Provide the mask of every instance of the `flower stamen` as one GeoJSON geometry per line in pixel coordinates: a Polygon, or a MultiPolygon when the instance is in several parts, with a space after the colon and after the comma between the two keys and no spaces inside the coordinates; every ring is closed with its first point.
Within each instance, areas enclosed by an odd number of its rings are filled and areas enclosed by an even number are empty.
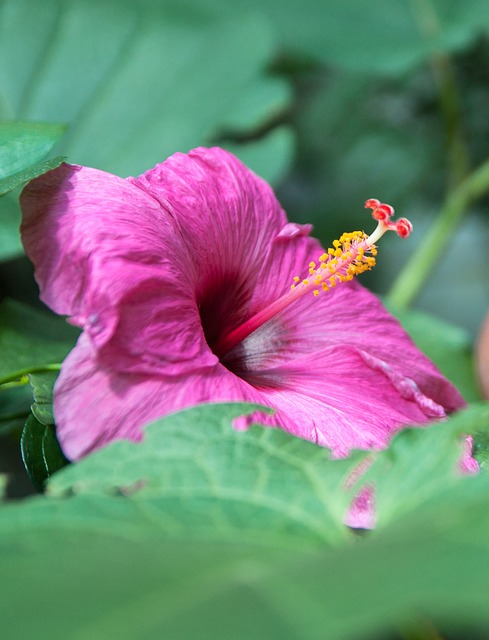
{"type": "Polygon", "coordinates": [[[377,248],[375,243],[388,231],[394,231],[402,238],[408,237],[412,230],[412,223],[405,218],[400,218],[396,221],[390,220],[394,214],[394,208],[375,199],[367,199],[364,207],[372,209],[372,216],[379,224],[370,236],[362,231],[346,232],[337,240],[333,240],[333,246],[319,256],[318,263],[311,261],[308,266],[308,276],[302,279],[298,276],[294,277],[290,290],[228,334],[221,337],[213,347],[213,352],[221,358],[249,335],[292,303],[311,292],[317,298],[321,292],[327,292],[339,284],[350,281],[356,276],[373,268],[376,263],[377,248]]]}

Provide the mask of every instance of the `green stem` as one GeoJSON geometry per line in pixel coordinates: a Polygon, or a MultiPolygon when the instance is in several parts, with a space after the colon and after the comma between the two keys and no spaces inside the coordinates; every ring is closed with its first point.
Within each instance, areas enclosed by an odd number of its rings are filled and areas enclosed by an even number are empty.
{"type": "Polygon", "coordinates": [[[451,191],[440,213],[403,270],[392,286],[388,296],[389,302],[401,308],[407,308],[415,298],[433,267],[440,257],[449,239],[467,208],[489,191],[489,160],[486,160],[483,164],[465,179],[461,184],[451,191]]]}
{"type": "Polygon", "coordinates": [[[61,363],[54,363],[45,365],[41,367],[33,367],[20,370],[14,372],[0,379],[0,386],[4,385],[6,386],[11,383],[15,384],[12,386],[17,386],[16,384],[20,379],[29,374],[43,373],[50,372],[55,372],[59,371],[61,367],[61,363]]]}

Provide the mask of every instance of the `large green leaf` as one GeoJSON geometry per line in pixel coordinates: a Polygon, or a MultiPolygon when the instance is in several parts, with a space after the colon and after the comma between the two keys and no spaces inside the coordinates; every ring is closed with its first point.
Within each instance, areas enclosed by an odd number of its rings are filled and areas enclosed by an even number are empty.
{"type": "MultiPolygon", "coordinates": [[[[244,10],[237,19],[214,17],[203,4],[190,9],[175,0],[131,2],[126,0],[88,0],[82,3],[71,0],[4,0],[2,11],[3,34],[0,43],[0,58],[16,62],[3,68],[3,110],[8,117],[67,122],[71,127],[60,148],[74,162],[95,166],[122,175],[142,172],[175,151],[185,151],[200,144],[209,144],[223,129],[252,129],[284,107],[289,97],[285,83],[266,75],[265,68],[275,48],[268,23],[255,14],[244,10]]],[[[269,177],[275,174],[272,159],[276,144],[269,151],[265,140],[264,152],[269,158],[269,177]]],[[[288,155],[289,141],[283,138],[282,153],[288,155]]]]}
{"type": "MultiPolygon", "coordinates": [[[[318,60],[352,69],[375,73],[399,74],[427,61],[430,57],[441,52],[456,50],[468,45],[489,28],[489,9],[485,0],[389,0],[377,0],[373,3],[366,0],[290,0],[285,4],[279,0],[253,0],[250,5],[260,7],[273,23],[281,37],[282,47],[290,53],[306,55],[318,60]]],[[[236,11],[240,3],[225,3],[236,11]]],[[[217,7],[222,8],[222,0],[214,0],[217,7]]]]}
{"type": "MultiPolygon", "coordinates": [[[[181,499],[201,509],[205,506],[218,515],[224,525],[233,521],[244,509],[247,514],[256,512],[253,527],[265,529],[283,527],[286,521],[289,529],[301,529],[303,536],[326,541],[341,539],[346,533],[342,522],[352,496],[344,488],[345,482],[364,453],[342,461],[331,461],[327,450],[284,433],[280,430],[255,427],[245,432],[236,432],[231,426],[232,419],[251,411],[253,406],[236,404],[198,406],[164,418],[146,428],[144,442],[137,444],[121,441],[95,453],[52,477],[48,486],[49,495],[57,496],[72,493],[109,493],[130,491],[139,497],[156,496],[181,499]]],[[[241,515],[238,520],[242,526],[241,515]]]]}
{"type": "Polygon", "coordinates": [[[414,628],[430,619],[449,630],[471,625],[489,633],[487,567],[489,560],[489,521],[487,495],[471,497],[469,479],[462,494],[453,496],[453,500],[414,515],[366,538],[331,549],[313,548],[307,538],[301,540],[270,529],[264,536],[257,535],[251,515],[233,535],[223,536],[223,526],[210,505],[200,515],[201,520],[216,520],[204,533],[192,516],[181,522],[187,503],[183,498],[175,501],[152,497],[77,496],[65,499],[41,498],[2,508],[0,515],[0,570],[2,577],[0,605],[3,633],[10,638],[69,638],[97,640],[109,637],[132,640],[165,637],[180,640],[227,638],[239,640],[251,637],[287,640],[349,640],[354,637],[381,637],[386,630],[414,628]],[[18,616],[19,602],[29,615],[18,616]]]}
{"type": "Polygon", "coordinates": [[[250,405],[205,405],[170,416],[148,427],[142,443],[116,443],[55,475],[49,482],[50,496],[3,508],[0,512],[0,567],[4,588],[0,598],[1,625],[8,637],[148,639],[164,635],[176,640],[261,637],[296,640],[345,639],[380,634],[391,629],[414,629],[430,620],[448,630],[474,625],[489,632],[487,565],[489,561],[489,474],[458,478],[453,469],[458,453],[454,438],[477,425],[489,428],[486,403],[430,429],[406,432],[396,439],[391,450],[379,455],[367,478],[376,485],[377,510],[391,515],[379,530],[354,540],[336,527],[347,497],[342,486],[356,460],[329,461],[325,450],[276,430],[257,427],[238,433],[229,426],[232,418],[257,409],[250,405]],[[15,604],[20,601],[30,616],[18,616],[15,604]]]}
{"type": "MultiPolygon", "coordinates": [[[[63,159],[62,155],[48,160],[41,161],[51,150],[61,137],[65,130],[64,125],[30,122],[9,121],[11,122],[0,122],[0,197],[30,180],[59,165],[63,159]]],[[[5,260],[15,256],[22,252],[19,234],[19,214],[17,200],[18,194],[11,194],[8,198],[0,200],[0,259],[5,260]]]]}
{"type": "Polygon", "coordinates": [[[11,192],[0,199],[0,260],[7,260],[15,257],[22,253],[23,249],[19,233],[20,219],[20,213],[17,199],[19,195],[15,192],[11,192]]]}
{"type": "Polygon", "coordinates": [[[0,180],[0,196],[2,196],[27,182],[52,169],[60,165],[65,160],[65,156],[56,156],[55,158],[49,159],[35,164],[26,168],[15,174],[4,179],[0,180]]]}
{"type": "Polygon", "coordinates": [[[64,133],[65,127],[61,125],[36,122],[6,121],[0,123],[0,186],[4,180],[38,163],[48,154],[64,133]]]}
{"type": "MultiPolygon", "coordinates": [[[[460,466],[462,457],[464,435],[489,434],[489,403],[478,403],[442,422],[423,429],[407,429],[396,436],[388,449],[374,456],[376,460],[360,481],[373,485],[375,489],[375,504],[378,527],[383,526],[419,509],[429,509],[436,504],[446,500],[453,490],[458,490],[465,481],[460,466]]],[[[489,476],[484,473],[476,479],[485,493],[489,492],[489,476]]],[[[471,486],[477,491],[476,483],[472,482],[471,486]]]]}
{"type": "Polygon", "coordinates": [[[78,330],[67,324],[65,319],[41,312],[19,302],[11,300],[4,300],[0,305],[0,383],[5,380],[27,371],[41,369],[47,365],[61,362],[75,343],[78,334],[78,330]]]}
{"type": "MultiPolygon", "coordinates": [[[[70,129],[56,149],[72,162],[92,166],[124,176],[142,172],[177,151],[185,152],[198,145],[226,144],[221,135],[227,131],[254,131],[282,111],[289,101],[289,89],[284,81],[266,73],[266,67],[275,49],[272,32],[267,21],[257,13],[240,12],[239,21],[232,16],[213,15],[204,5],[187,8],[176,0],[132,2],[128,0],[44,0],[5,0],[2,4],[2,32],[0,40],[0,60],[16,62],[3,65],[0,92],[0,118],[67,122],[70,129]]],[[[228,144],[235,153],[267,180],[277,180],[287,168],[292,157],[292,134],[283,127],[247,144],[228,144]]],[[[14,200],[3,204],[0,219],[0,258],[7,259],[22,251],[18,236],[20,213],[14,200]]]]}

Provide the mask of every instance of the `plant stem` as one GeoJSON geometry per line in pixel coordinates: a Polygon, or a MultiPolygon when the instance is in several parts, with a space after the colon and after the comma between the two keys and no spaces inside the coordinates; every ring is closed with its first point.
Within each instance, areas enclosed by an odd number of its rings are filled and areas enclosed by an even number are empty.
{"type": "Polygon", "coordinates": [[[451,191],[440,213],[403,270],[392,286],[388,296],[389,302],[401,308],[407,308],[417,295],[428,275],[438,260],[449,239],[467,208],[489,191],[489,160],[486,160],[483,164],[465,179],[461,184],[451,191]]]}
{"type": "MultiPolygon", "coordinates": [[[[18,381],[25,376],[29,374],[44,373],[51,372],[55,372],[59,371],[61,367],[61,363],[54,363],[50,364],[47,364],[40,367],[28,368],[21,370],[16,371],[0,379],[0,386],[6,385],[4,386],[8,388],[7,385],[12,386],[18,386],[18,381]],[[14,383],[13,385],[10,383],[14,383]]],[[[22,382],[19,384],[23,384],[22,382]]]]}
{"type": "MultiPolygon", "coordinates": [[[[461,115],[460,98],[452,65],[449,57],[444,51],[435,51],[431,60],[431,68],[437,85],[440,110],[445,124],[448,165],[448,193],[443,208],[402,272],[394,282],[388,295],[388,300],[402,309],[408,307],[414,300],[433,267],[440,257],[459,221],[469,206],[489,189],[489,160],[469,175],[469,156],[461,125],[461,115]]],[[[434,40],[440,36],[441,29],[434,5],[430,0],[413,0],[413,8],[421,30],[429,40],[434,40]]]]}

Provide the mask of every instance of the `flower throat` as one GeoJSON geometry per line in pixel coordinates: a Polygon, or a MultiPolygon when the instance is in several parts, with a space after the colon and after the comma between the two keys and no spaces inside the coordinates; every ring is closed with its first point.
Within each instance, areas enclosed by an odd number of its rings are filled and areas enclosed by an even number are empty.
{"type": "Polygon", "coordinates": [[[408,237],[412,230],[412,224],[405,218],[400,218],[396,221],[391,220],[395,210],[389,205],[382,203],[376,199],[367,199],[364,207],[372,210],[372,216],[378,223],[376,228],[370,236],[361,231],[346,233],[333,242],[333,246],[319,256],[318,262],[309,262],[308,276],[302,279],[298,276],[294,277],[289,291],[254,315],[245,322],[218,340],[213,346],[213,352],[221,358],[262,325],[297,300],[308,294],[317,296],[342,283],[352,280],[355,276],[375,267],[377,250],[375,244],[387,231],[394,231],[402,238],[408,237]]]}

